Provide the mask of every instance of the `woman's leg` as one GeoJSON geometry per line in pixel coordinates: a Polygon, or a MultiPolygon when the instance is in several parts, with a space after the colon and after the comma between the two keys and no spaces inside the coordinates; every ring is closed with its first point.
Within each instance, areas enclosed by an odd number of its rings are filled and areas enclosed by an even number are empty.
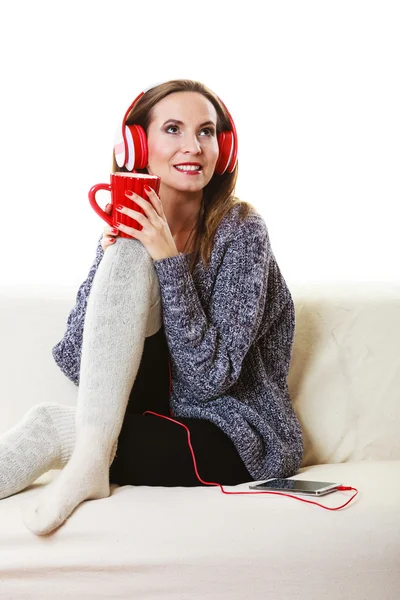
{"type": "MultiPolygon", "coordinates": [[[[76,407],[54,404],[42,403],[31,408],[18,423],[0,437],[0,500],[15,494],[25,489],[44,473],[52,469],[62,469],[68,462],[72,455],[76,439],[75,429],[76,407]]],[[[115,457],[117,442],[112,449],[111,460],[115,457]]]]}
{"type": "Polygon", "coordinates": [[[84,327],[79,387],[76,414],[76,443],[70,460],[56,480],[46,487],[33,504],[26,507],[23,512],[24,523],[33,532],[40,535],[50,532],[59,526],[83,500],[108,497],[110,493],[109,474],[113,446],[118,439],[130,394],[141,360],[151,306],[160,296],[159,282],[149,253],[139,240],[122,238],[107,249],[96,273],[88,301],[84,327]]]}
{"type": "Polygon", "coordinates": [[[18,423],[0,437],[0,500],[23,490],[49,469],[63,468],[71,456],[75,441],[75,407],[59,405],[40,404],[31,408],[18,423]]]}
{"type": "MultiPolygon", "coordinates": [[[[31,408],[16,425],[0,436],[0,500],[20,492],[30,485],[40,476],[51,469],[62,469],[68,462],[71,457],[76,438],[75,429],[76,407],[63,405],[42,403],[31,408]]],[[[148,321],[148,327],[139,369],[131,392],[126,410],[127,413],[141,414],[146,410],[151,410],[161,414],[169,415],[169,392],[170,380],[168,363],[169,353],[164,330],[153,309],[153,318],[148,321]],[[159,327],[158,331],[154,332],[159,327]]],[[[113,448],[112,457],[115,456],[116,444],[113,448]]]]}
{"type": "MultiPolygon", "coordinates": [[[[126,413],[118,442],[118,449],[110,470],[110,481],[119,485],[138,485],[176,487],[203,486],[196,475],[193,459],[189,446],[187,432],[185,428],[167,419],[150,414],[144,415],[126,413]]],[[[207,419],[175,418],[189,428],[191,441],[199,475],[204,481],[229,485],[235,485],[253,480],[243,463],[231,439],[218,427],[207,419]]]]}

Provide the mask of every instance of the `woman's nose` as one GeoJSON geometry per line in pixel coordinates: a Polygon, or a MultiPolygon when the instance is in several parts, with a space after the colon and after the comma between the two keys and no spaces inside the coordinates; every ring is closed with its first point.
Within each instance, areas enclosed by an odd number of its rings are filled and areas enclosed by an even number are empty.
{"type": "Polygon", "coordinates": [[[191,136],[189,135],[184,138],[182,142],[183,150],[189,151],[193,153],[201,151],[200,150],[200,144],[196,136],[191,136]]]}

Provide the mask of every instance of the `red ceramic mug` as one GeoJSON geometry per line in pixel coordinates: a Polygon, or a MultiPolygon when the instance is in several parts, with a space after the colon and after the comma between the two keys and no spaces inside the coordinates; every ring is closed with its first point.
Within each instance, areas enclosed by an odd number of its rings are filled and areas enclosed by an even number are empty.
{"type": "MultiPolygon", "coordinates": [[[[161,181],[159,176],[137,173],[115,172],[110,175],[111,184],[101,183],[97,184],[92,187],[89,192],[89,201],[92,207],[99,216],[111,226],[115,227],[117,222],[142,231],[142,225],[132,218],[123,213],[115,210],[113,207],[119,204],[145,214],[143,209],[136,203],[125,195],[125,191],[130,191],[135,193],[151,203],[149,198],[144,190],[144,186],[148,184],[158,195],[161,181]],[[111,197],[112,211],[109,216],[98,204],[96,200],[96,193],[100,190],[111,191],[111,197]]],[[[134,239],[130,235],[118,229],[119,233],[119,237],[134,239]]]]}

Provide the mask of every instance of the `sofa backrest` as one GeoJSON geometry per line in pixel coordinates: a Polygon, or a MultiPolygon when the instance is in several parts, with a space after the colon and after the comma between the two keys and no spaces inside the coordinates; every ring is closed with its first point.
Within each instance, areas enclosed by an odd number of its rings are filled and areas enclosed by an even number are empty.
{"type": "MultiPolygon", "coordinates": [[[[296,311],[296,332],[288,383],[294,407],[304,431],[305,449],[303,465],[366,460],[400,460],[400,284],[343,284],[334,286],[325,284],[290,284],[296,311]]],[[[4,288],[0,289],[0,369],[2,386],[0,408],[0,434],[16,423],[31,406],[44,402],[76,405],[78,388],[65,377],[53,360],[51,349],[63,336],[69,312],[75,303],[76,291],[68,288],[4,288]]]]}
{"type": "Polygon", "coordinates": [[[308,284],[289,285],[295,303],[296,317],[296,332],[288,385],[295,409],[303,428],[305,441],[305,452],[302,466],[368,460],[400,460],[400,283],[376,283],[308,284]]]}

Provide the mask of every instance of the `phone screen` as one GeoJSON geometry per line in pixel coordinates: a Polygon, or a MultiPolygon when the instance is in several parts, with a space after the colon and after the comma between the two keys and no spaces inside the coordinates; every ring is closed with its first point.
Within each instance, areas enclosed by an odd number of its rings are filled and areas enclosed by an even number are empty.
{"type": "Polygon", "coordinates": [[[251,486],[251,489],[271,489],[279,491],[289,491],[301,493],[317,494],[321,492],[324,488],[331,487],[331,491],[335,491],[335,490],[339,484],[330,482],[324,482],[288,479],[280,479],[278,478],[251,486]]]}

